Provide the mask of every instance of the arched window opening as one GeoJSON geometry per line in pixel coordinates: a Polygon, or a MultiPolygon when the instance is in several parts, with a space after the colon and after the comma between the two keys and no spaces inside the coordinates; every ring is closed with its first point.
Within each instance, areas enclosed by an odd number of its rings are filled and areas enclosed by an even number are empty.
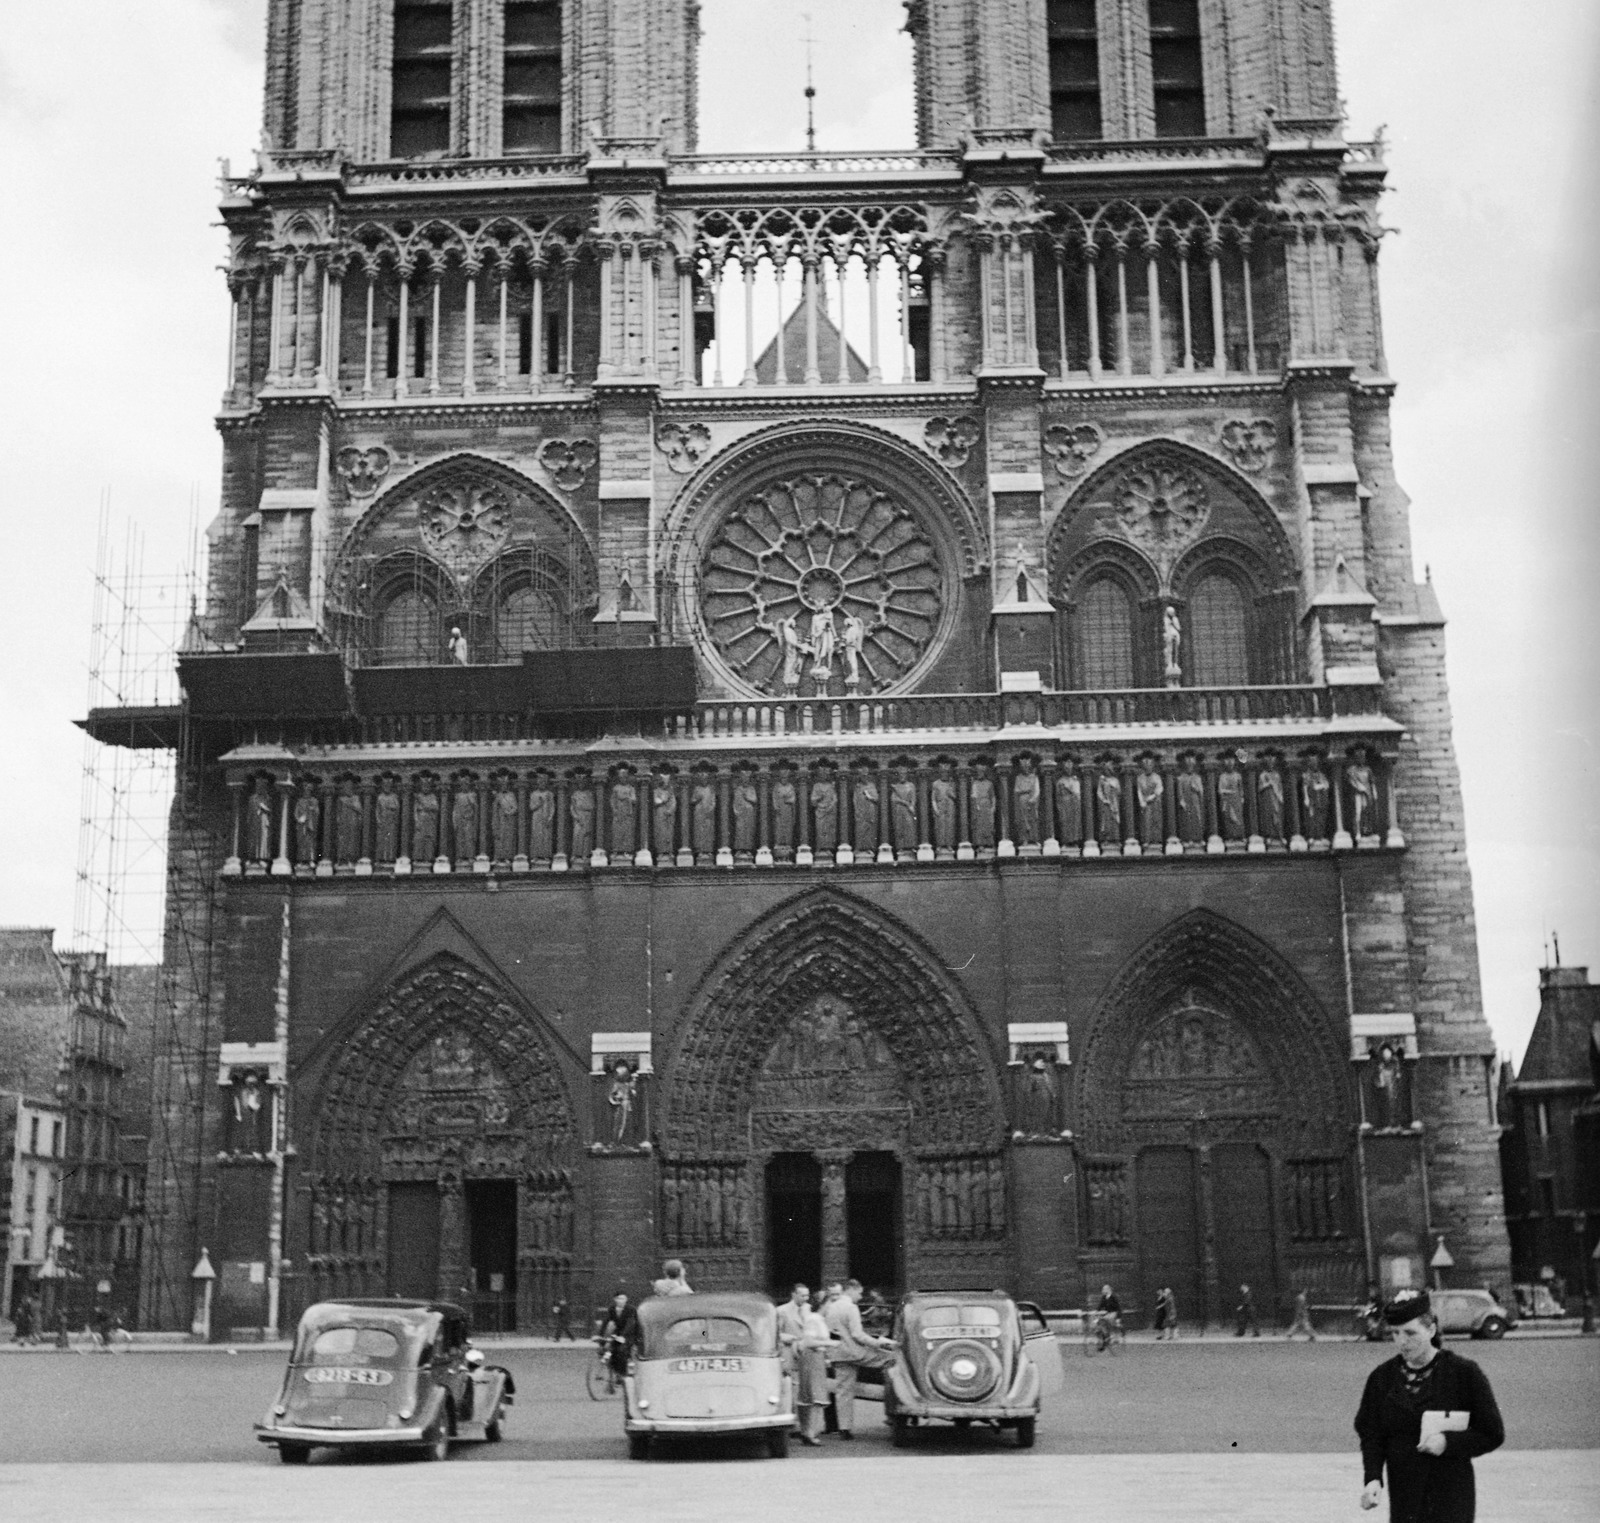
{"type": "Polygon", "coordinates": [[[1132,600],[1125,588],[1111,577],[1101,577],[1090,584],[1083,599],[1080,625],[1082,637],[1081,684],[1087,690],[1120,690],[1135,687],[1135,673],[1132,600]]]}
{"type": "Polygon", "coordinates": [[[405,588],[388,600],[379,616],[377,646],[380,663],[387,665],[426,665],[436,663],[440,658],[441,636],[438,604],[428,594],[415,588],[405,588]]]}
{"type": "Polygon", "coordinates": [[[568,634],[569,621],[564,601],[552,587],[536,582],[514,589],[502,596],[497,604],[495,618],[496,660],[516,661],[523,651],[559,648],[571,643],[568,634]]]}
{"type": "Polygon", "coordinates": [[[1248,685],[1250,677],[1247,607],[1243,591],[1232,578],[1215,572],[1199,579],[1190,596],[1190,621],[1192,684],[1201,687],[1227,687],[1248,685]]]}

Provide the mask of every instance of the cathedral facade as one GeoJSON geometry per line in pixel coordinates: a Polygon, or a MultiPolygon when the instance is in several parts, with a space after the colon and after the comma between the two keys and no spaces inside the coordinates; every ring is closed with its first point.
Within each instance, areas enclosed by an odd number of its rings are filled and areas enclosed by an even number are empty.
{"type": "Polygon", "coordinates": [[[1439,605],[1412,573],[1406,498],[1393,476],[1377,272],[1383,146],[1343,137],[1326,0],[912,0],[918,148],[885,153],[700,154],[695,140],[699,7],[674,0],[272,0],[261,163],[223,186],[232,318],[208,596],[181,658],[184,710],[146,725],[183,754],[169,880],[170,991],[165,1162],[152,1164],[146,1319],[187,1323],[190,1266],[209,1249],[219,1329],[275,1326],[326,1295],[443,1294],[471,1302],[479,1325],[533,1327],[682,1258],[700,1289],[855,1275],[885,1289],[990,1283],[1062,1307],[1111,1282],[1139,1308],[1170,1284],[1185,1318],[1222,1318],[1248,1281],[1260,1306],[1355,1303],[1370,1283],[1419,1284],[1440,1236],[1468,1284],[1508,1265],[1439,605]]]}

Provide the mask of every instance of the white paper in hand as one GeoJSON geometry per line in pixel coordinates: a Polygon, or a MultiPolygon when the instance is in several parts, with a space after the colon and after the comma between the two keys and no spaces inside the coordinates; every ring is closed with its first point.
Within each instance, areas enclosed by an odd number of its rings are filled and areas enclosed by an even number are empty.
{"type": "Polygon", "coordinates": [[[1465,1410],[1448,1410],[1428,1409],[1421,1414],[1421,1439],[1425,1440],[1434,1434],[1466,1431],[1469,1427],[1470,1413],[1465,1410]]]}

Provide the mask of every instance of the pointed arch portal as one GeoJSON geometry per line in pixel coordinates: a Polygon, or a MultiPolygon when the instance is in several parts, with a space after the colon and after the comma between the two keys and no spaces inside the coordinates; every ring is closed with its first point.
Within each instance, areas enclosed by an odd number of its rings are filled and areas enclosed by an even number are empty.
{"type": "Polygon", "coordinates": [[[936,955],[895,920],[850,896],[824,891],[801,896],[757,923],[704,979],[663,1079],[661,1232],[667,1250],[692,1251],[707,1281],[769,1284],[855,1275],[869,1284],[989,1283],[1005,1260],[1006,1204],[999,1081],[982,1029],[960,989],[947,978],[936,955]]]}

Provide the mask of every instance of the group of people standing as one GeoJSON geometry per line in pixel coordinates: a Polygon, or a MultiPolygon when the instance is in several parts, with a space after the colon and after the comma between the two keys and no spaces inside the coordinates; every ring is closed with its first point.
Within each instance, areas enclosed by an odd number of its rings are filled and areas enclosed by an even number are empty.
{"type": "Polygon", "coordinates": [[[863,1292],[862,1283],[854,1278],[832,1284],[814,1297],[806,1284],[794,1284],[789,1299],[778,1307],[778,1328],[785,1364],[794,1376],[800,1443],[813,1447],[819,1446],[829,1399],[828,1385],[830,1365],[834,1372],[834,1405],[839,1438],[846,1441],[854,1439],[854,1407],[861,1368],[886,1368],[893,1362],[892,1341],[866,1331],[860,1309],[863,1292]]]}

